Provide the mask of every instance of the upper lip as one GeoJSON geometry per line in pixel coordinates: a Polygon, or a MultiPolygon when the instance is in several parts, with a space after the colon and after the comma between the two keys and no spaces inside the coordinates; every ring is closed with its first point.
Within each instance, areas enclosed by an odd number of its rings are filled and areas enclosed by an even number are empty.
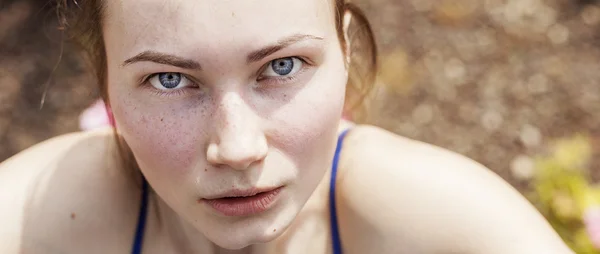
{"type": "Polygon", "coordinates": [[[268,187],[266,188],[261,188],[239,189],[235,189],[231,190],[215,195],[204,198],[206,200],[225,198],[244,197],[248,197],[253,196],[258,194],[275,190],[281,187],[268,187]]]}

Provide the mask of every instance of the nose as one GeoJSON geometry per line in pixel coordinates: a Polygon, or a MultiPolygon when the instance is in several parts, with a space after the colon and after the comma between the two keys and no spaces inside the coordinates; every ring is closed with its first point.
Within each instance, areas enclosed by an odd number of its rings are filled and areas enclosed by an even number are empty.
{"type": "Polygon", "coordinates": [[[267,141],[262,129],[262,120],[256,113],[241,97],[238,93],[230,92],[223,95],[218,104],[213,118],[214,134],[207,148],[207,159],[209,163],[218,166],[226,165],[236,170],[246,170],[253,164],[261,162],[266,156],[268,151],[268,146],[267,141]]]}

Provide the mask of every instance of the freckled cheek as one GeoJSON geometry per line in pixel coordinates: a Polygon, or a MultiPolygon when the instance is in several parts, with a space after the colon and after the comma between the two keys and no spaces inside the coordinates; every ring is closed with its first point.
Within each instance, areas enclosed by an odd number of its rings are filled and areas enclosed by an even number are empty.
{"type": "Polygon", "coordinates": [[[115,114],[119,130],[122,134],[135,155],[141,167],[155,171],[165,171],[165,173],[176,173],[185,174],[190,172],[199,160],[205,160],[205,154],[202,149],[206,139],[205,133],[197,117],[192,117],[194,110],[186,109],[165,111],[154,107],[145,109],[133,106],[123,105],[115,114]]]}
{"type": "Polygon", "coordinates": [[[343,89],[339,89],[335,82],[329,79],[331,87],[324,89],[318,89],[312,88],[301,95],[292,103],[286,106],[277,117],[276,135],[283,148],[296,162],[301,168],[306,167],[311,167],[319,165],[330,160],[330,155],[335,147],[335,142],[337,135],[337,128],[339,123],[344,102],[343,89]],[[317,164],[307,165],[308,162],[317,164]]]}

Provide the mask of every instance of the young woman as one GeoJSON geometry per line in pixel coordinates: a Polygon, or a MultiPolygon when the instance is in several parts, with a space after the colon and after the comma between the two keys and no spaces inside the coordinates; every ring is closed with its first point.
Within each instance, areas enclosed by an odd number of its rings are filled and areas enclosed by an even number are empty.
{"type": "Polygon", "coordinates": [[[341,120],[347,100],[359,98],[375,69],[375,48],[366,19],[357,8],[343,0],[271,0],[249,1],[217,0],[81,0],[62,4],[73,13],[71,27],[93,62],[105,101],[112,111],[116,131],[104,130],[60,136],[33,147],[0,164],[0,253],[410,253],[561,254],[572,253],[535,209],[506,183],[479,164],[451,152],[389,133],[376,127],[355,125],[341,120]],[[357,26],[358,33],[348,29],[357,26]]]}

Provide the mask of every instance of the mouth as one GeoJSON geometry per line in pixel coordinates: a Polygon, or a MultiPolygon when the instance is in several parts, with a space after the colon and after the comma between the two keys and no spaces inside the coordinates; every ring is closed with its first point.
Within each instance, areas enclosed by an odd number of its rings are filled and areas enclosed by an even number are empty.
{"type": "Polygon", "coordinates": [[[201,199],[201,201],[221,214],[225,216],[234,217],[240,217],[258,214],[266,211],[273,207],[276,202],[283,187],[277,187],[279,188],[265,189],[235,190],[213,198],[201,199]]]}

